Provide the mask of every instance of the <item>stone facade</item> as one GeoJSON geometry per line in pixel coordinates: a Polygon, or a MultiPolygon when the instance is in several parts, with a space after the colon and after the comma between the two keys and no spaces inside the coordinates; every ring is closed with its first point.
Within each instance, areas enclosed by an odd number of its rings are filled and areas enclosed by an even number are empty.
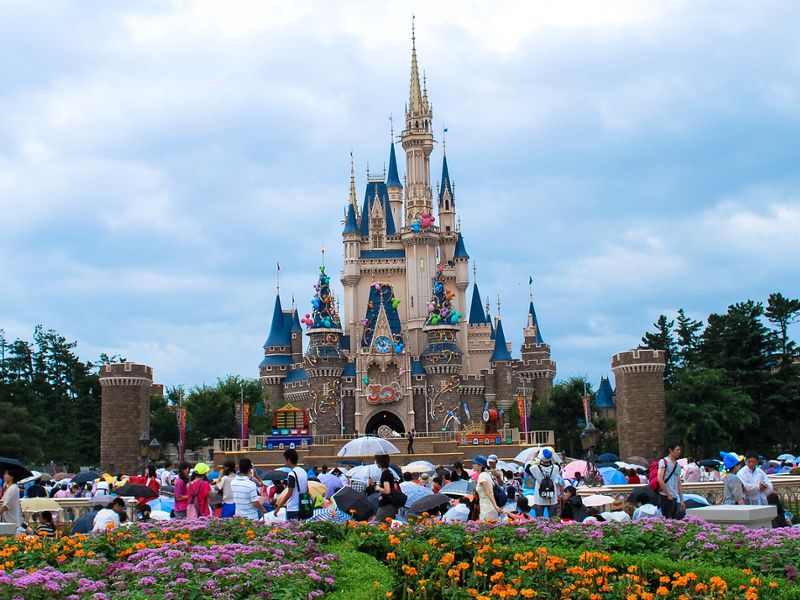
{"type": "Polygon", "coordinates": [[[161,388],[153,386],[153,371],[151,367],[130,362],[116,364],[104,365],[101,369],[99,380],[102,388],[101,405],[101,451],[100,468],[113,474],[137,474],[140,469],[141,451],[141,439],[144,434],[149,440],[150,420],[150,397],[161,388]]]}
{"type": "Polygon", "coordinates": [[[616,389],[615,402],[620,455],[623,460],[631,456],[641,456],[649,460],[657,458],[664,454],[665,416],[665,391],[663,379],[665,364],[664,351],[658,350],[636,349],[616,354],[612,357],[612,368],[616,381],[616,389]]]}

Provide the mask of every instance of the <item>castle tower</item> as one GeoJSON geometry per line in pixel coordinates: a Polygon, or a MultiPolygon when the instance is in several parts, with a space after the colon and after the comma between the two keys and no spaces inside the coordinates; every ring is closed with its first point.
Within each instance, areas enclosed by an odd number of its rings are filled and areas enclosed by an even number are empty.
{"type": "Polygon", "coordinates": [[[548,401],[552,390],[553,383],[556,373],[556,364],[551,359],[550,346],[544,343],[540,330],[533,302],[531,299],[527,319],[527,325],[524,330],[524,340],[521,348],[522,366],[517,370],[525,385],[525,389],[532,389],[535,401],[548,401]]]}
{"type": "Polygon", "coordinates": [[[151,367],[130,362],[105,365],[101,367],[99,381],[102,389],[101,402],[101,418],[100,463],[102,470],[112,473],[138,474],[141,469],[142,440],[149,440],[150,424],[150,398],[153,394],[153,371],[151,367]]]}
{"type": "Polygon", "coordinates": [[[356,318],[357,286],[361,277],[360,249],[361,241],[355,185],[354,165],[351,158],[350,196],[347,208],[344,228],[342,233],[344,249],[344,263],[340,278],[344,291],[344,304],[348,309],[345,314],[348,320],[344,326],[350,339],[357,339],[357,322],[356,318]]]}
{"type": "Polygon", "coordinates": [[[513,376],[512,358],[509,346],[505,338],[501,319],[498,316],[495,337],[495,342],[494,349],[490,358],[490,364],[493,371],[495,396],[494,400],[497,407],[507,410],[515,399],[517,388],[513,376]]]}
{"type": "Polygon", "coordinates": [[[494,349],[490,320],[484,311],[478,286],[476,281],[473,285],[469,316],[467,327],[468,352],[469,358],[468,373],[478,374],[485,370],[488,371],[490,366],[490,357],[494,349]]]}
{"type": "Polygon", "coordinates": [[[665,392],[663,378],[665,367],[665,356],[662,350],[637,349],[615,354],[612,358],[612,370],[615,374],[616,388],[617,429],[619,441],[620,455],[624,460],[631,456],[641,456],[649,460],[662,456],[664,452],[665,416],[665,392]]]}
{"type": "Polygon", "coordinates": [[[279,407],[283,402],[283,381],[293,364],[291,331],[292,327],[292,312],[284,312],[281,305],[280,294],[276,295],[269,335],[264,345],[264,358],[259,365],[259,378],[262,388],[267,394],[267,400],[272,407],[279,407]]]}
{"type": "Polygon", "coordinates": [[[299,315],[297,309],[293,307],[292,314],[292,322],[290,331],[291,343],[292,361],[293,365],[298,365],[303,362],[302,341],[302,328],[299,319],[299,315]]]}
{"type": "Polygon", "coordinates": [[[397,229],[402,229],[403,198],[402,196],[403,188],[399,178],[398,173],[395,151],[394,142],[391,143],[390,151],[389,167],[385,184],[389,197],[390,208],[395,225],[397,229]]]}

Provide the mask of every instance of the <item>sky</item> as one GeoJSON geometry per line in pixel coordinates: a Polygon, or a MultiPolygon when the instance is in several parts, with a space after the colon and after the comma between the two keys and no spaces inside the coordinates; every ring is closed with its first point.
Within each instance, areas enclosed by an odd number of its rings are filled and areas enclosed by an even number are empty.
{"type": "MultiPolygon", "coordinates": [[[[331,272],[341,267],[341,220],[348,196],[351,148],[361,198],[367,170],[380,171],[388,158],[391,114],[399,131],[409,86],[411,16],[415,15],[418,58],[425,72],[437,133],[447,126],[447,156],[467,250],[476,263],[480,292],[500,301],[504,327],[518,357],[532,275],[534,298],[542,333],[558,365],[558,378],[585,375],[594,383],[610,372],[610,355],[636,346],[661,312],[672,316],[680,306],[698,320],[746,298],[764,301],[771,292],[800,296],[800,36],[800,4],[793,2],[262,2],[264,1],[0,2],[0,325],[7,339],[30,338],[37,322],[78,342],[78,355],[92,361],[103,351],[153,366],[157,380],[170,385],[207,385],[229,373],[256,378],[275,298],[275,264],[280,261],[284,305],[294,296],[302,311],[310,304],[322,246],[331,272]]],[[[441,143],[431,157],[433,178],[441,174],[441,143]]]]}

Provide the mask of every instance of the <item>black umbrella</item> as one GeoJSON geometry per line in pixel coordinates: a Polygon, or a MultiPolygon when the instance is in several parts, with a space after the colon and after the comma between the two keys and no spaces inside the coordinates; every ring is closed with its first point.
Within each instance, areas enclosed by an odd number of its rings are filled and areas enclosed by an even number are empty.
{"type": "Polygon", "coordinates": [[[284,481],[288,479],[289,473],[283,470],[272,470],[267,472],[266,472],[259,476],[262,480],[279,481],[284,481]]]}
{"type": "Polygon", "coordinates": [[[79,472],[76,476],[72,478],[72,483],[76,483],[81,484],[90,482],[101,477],[101,474],[95,471],[87,471],[85,472],[79,472]]]}
{"type": "Polygon", "coordinates": [[[608,462],[613,463],[620,460],[618,455],[611,453],[603,453],[598,456],[597,459],[598,462],[608,462]]]}
{"type": "Polygon", "coordinates": [[[684,500],[686,510],[687,509],[694,508],[699,508],[709,506],[709,504],[701,502],[695,499],[692,498],[684,500]]]}
{"type": "Polygon", "coordinates": [[[141,484],[127,484],[113,490],[113,492],[119,496],[142,498],[148,499],[155,498],[159,495],[150,488],[141,484]]]}
{"type": "Polygon", "coordinates": [[[705,459],[698,462],[699,467],[700,466],[706,467],[718,467],[721,463],[721,461],[717,459],[705,459]]]}
{"type": "Polygon", "coordinates": [[[261,479],[263,479],[266,474],[266,471],[258,467],[257,466],[254,470],[257,477],[261,479]]]}
{"type": "Polygon", "coordinates": [[[432,494],[421,498],[412,504],[410,509],[410,513],[419,515],[425,513],[430,513],[450,503],[450,498],[442,494],[432,494]]]}
{"type": "Polygon", "coordinates": [[[335,493],[332,497],[336,504],[338,509],[346,514],[351,515],[355,520],[364,521],[370,518],[376,512],[369,502],[367,497],[363,492],[359,492],[350,487],[344,487],[335,493]]]}
{"type": "Polygon", "coordinates": [[[11,458],[0,457],[0,472],[5,472],[7,471],[13,474],[19,479],[25,478],[33,476],[32,472],[25,467],[19,460],[11,458]]]}
{"type": "Polygon", "coordinates": [[[648,502],[657,506],[659,505],[659,495],[648,485],[638,487],[634,488],[628,498],[628,503],[632,504],[636,504],[638,497],[643,494],[647,496],[648,502]]]}

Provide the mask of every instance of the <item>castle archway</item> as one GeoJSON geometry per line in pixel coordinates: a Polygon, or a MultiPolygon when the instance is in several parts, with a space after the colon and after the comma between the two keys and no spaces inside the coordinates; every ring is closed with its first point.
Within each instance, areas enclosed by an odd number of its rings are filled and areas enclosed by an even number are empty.
{"type": "Polygon", "coordinates": [[[372,416],[369,420],[365,429],[366,435],[374,435],[386,438],[391,438],[393,430],[401,435],[405,433],[405,428],[401,419],[395,413],[388,411],[381,411],[372,416]]]}

